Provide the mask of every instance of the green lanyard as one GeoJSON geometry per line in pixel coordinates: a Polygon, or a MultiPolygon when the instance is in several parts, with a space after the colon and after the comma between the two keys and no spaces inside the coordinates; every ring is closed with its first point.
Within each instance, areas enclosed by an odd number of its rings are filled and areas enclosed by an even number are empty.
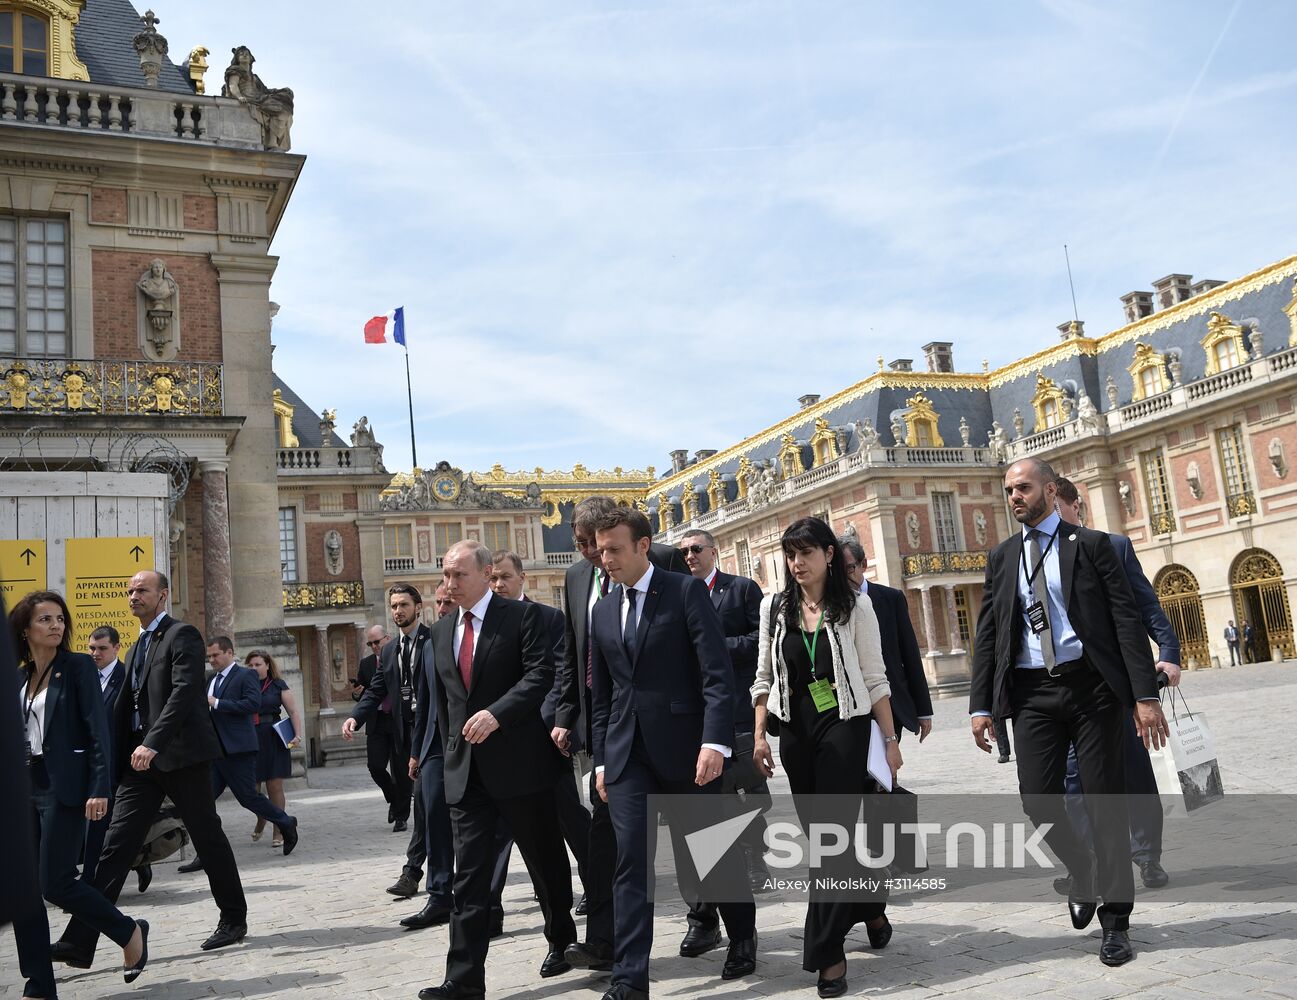
{"type": "Polygon", "coordinates": [[[811,676],[814,676],[815,667],[816,665],[815,653],[818,641],[818,637],[821,631],[825,615],[823,609],[820,613],[818,622],[811,641],[807,643],[804,626],[800,631],[802,641],[810,659],[810,666],[811,676]]]}

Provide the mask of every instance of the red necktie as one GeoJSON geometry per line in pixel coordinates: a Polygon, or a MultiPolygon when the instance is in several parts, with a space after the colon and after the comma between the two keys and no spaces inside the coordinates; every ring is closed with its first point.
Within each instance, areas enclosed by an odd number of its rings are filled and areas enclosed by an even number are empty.
{"type": "MultiPolygon", "coordinates": [[[[587,660],[586,683],[587,688],[592,688],[593,668],[593,659],[591,637],[588,633],[587,638],[587,660]]],[[[600,597],[607,596],[609,589],[609,578],[607,573],[599,573],[600,579],[600,597]]]]}
{"type": "Polygon", "coordinates": [[[472,627],[473,614],[466,611],[463,617],[464,629],[458,659],[458,664],[466,691],[470,685],[472,672],[474,645],[474,635],[472,627]]]}

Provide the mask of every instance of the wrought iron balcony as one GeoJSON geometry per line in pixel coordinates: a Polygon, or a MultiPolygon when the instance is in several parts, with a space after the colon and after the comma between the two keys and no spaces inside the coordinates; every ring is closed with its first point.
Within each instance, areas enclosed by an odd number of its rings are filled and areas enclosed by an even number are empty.
{"type": "Polygon", "coordinates": [[[1173,533],[1176,527],[1174,514],[1169,511],[1151,513],[1149,519],[1150,529],[1154,535],[1164,535],[1173,533]]]}
{"type": "Polygon", "coordinates": [[[902,557],[902,575],[907,578],[934,574],[984,572],[987,566],[987,553],[983,551],[952,551],[948,552],[924,553],[902,557]]]}
{"type": "Polygon", "coordinates": [[[156,413],[169,415],[224,416],[222,364],[206,362],[159,362],[14,358],[0,360],[0,413],[55,415],[131,415],[156,413]]]}
{"type": "Polygon", "coordinates": [[[1258,505],[1254,495],[1250,492],[1241,492],[1228,495],[1226,499],[1227,509],[1230,517],[1240,517],[1259,513],[1258,505]]]}
{"type": "Polygon", "coordinates": [[[283,606],[285,610],[302,610],[361,607],[366,606],[363,581],[346,581],[331,583],[303,583],[285,584],[283,588],[283,606]]]}

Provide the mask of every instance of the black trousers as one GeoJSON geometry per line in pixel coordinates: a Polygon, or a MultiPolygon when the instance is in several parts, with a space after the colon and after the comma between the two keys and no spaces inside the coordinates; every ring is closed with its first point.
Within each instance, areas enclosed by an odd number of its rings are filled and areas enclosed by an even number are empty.
{"type": "Polygon", "coordinates": [[[1133,905],[1134,889],[1129,850],[1129,817],[1125,799],[1125,718],[1127,712],[1097,670],[1088,666],[1054,678],[1043,669],[1014,668],[1012,698],[1020,791],[1026,813],[1035,825],[1052,824],[1044,839],[1069,872],[1077,886],[1086,887],[1097,874],[1096,891],[1103,901],[1098,913],[1104,929],[1126,930],[1133,905]],[[1083,788],[1087,791],[1086,807],[1093,835],[1093,853],[1077,836],[1067,816],[1064,796],[1067,755],[1074,744],[1083,788]]]}
{"type": "Polygon", "coordinates": [[[589,797],[591,805],[584,883],[587,909],[586,924],[586,942],[612,946],[614,937],[613,902],[613,889],[617,860],[617,840],[608,804],[601,799],[596,789],[596,776],[592,767],[589,777],[589,797]]]}
{"type": "MultiPolygon", "coordinates": [[[[591,820],[590,814],[582,803],[574,772],[569,767],[560,777],[554,788],[554,796],[558,823],[564,840],[577,863],[579,877],[585,892],[591,820]]],[[[497,879],[502,889],[511,856],[512,842],[506,831],[506,844],[500,856],[501,871],[497,872],[497,879]]]]}
{"type": "MultiPolygon", "coordinates": [[[[1161,861],[1164,819],[1163,811],[1148,750],[1137,735],[1133,718],[1128,715],[1125,720],[1125,758],[1126,800],[1129,813],[1130,855],[1132,862],[1139,864],[1150,861],[1161,861]]],[[[1085,805],[1078,759],[1074,747],[1069,750],[1065,783],[1067,812],[1078,838],[1093,849],[1093,835],[1085,805]]]]}
{"type": "MultiPolygon", "coordinates": [[[[805,831],[814,823],[830,823],[853,831],[866,802],[866,793],[872,785],[867,770],[871,718],[867,715],[842,721],[836,709],[819,713],[805,688],[793,688],[790,705],[792,719],[779,725],[779,755],[797,802],[799,821],[805,831]]],[[[885,915],[886,900],[851,899],[812,886],[804,925],[803,970],[816,973],[845,960],[845,939],[855,925],[885,915]]],[[[866,876],[880,874],[865,868],[849,854],[811,873],[811,878],[844,875],[866,876]]]]}
{"type": "MultiPolygon", "coordinates": [[[[721,794],[719,779],[699,788],[692,779],[673,780],[662,777],[654,767],[638,728],[629,759],[615,781],[606,784],[610,815],[616,831],[617,863],[614,884],[614,960],[612,980],[647,992],[649,959],[653,935],[653,905],[649,893],[657,822],[648,815],[648,795],[721,794]]],[[[755,932],[755,906],[749,893],[746,902],[721,903],[718,908],[731,942],[749,940],[755,932]]],[[[748,885],[737,851],[731,850],[716,864],[717,875],[730,885],[748,885]]],[[[683,884],[679,887],[686,900],[701,898],[701,890],[687,864],[681,863],[688,853],[677,855],[677,875],[683,884]]]]}
{"type": "Polygon", "coordinates": [[[116,797],[110,796],[105,816],[101,820],[87,821],[82,863],[81,878],[88,883],[93,879],[108,827],[110,825],[116,797]]]}
{"type": "Polygon", "coordinates": [[[492,886],[497,870],[500,822],[507,824],[531,874],[545,922],[545,937],[551,946],[561,948],[576,940],[576,928],[572,918],[571,871],[557,819],[552,791],[501,799],[491,795],[474,767],[462,800],[450,805],[455,850],[454,907],[450,921],[446,977],[474,991],[485,991],[485,966],[488,951],[492,886]]]}
{"type": "MultiPolygon", "coordinates": [[[[204,762],[172,771],[160,771],[154,766],[145,771],[126,770],[118,787],[114,811],[92,884],[112,903],[116,901],[164,798],[170,797],[202,860],[211,891],[224,922],[246,924],[247,906],[234,854],[224,833],[213,795],[210,763],[204,762]]],[[[62,940],[85,952],[94,953],[100,931],[75,917],[64,932],[62,940]]]]}
{"type": "Polygon", "coordinates": [[[444,757],[438,752],[429,757],[420,768],[415,786],[412,831],[404,872],[417,880],[423,875],[423,865],[427,865],[426,889],[433,902],[449,907],[453,905],[454,847],[450,812],[444,795],[444,757]]]}
{"type": "MultiPolygon", "coordinates": [[[[378,710],[367,724],[366,748],[367,766],[372,779],[382,792],[386,801],[392,806],[395,818],[405,821],[409,818],[414,784],[409,777],[408,766],[410,750],[405,741],[398,739],[392,713],[378,710]]],[[[405,732],[410,733],[411,726],[407,724],[405,732]]]]}
{"type": "Polygon", "coordinates": [[[230,755],[213,761],[211,765],[211,777],[214,801],[228,787],[240,805],[257,816],[277,826],[281,831],[294,825],[296,821],[268,799],[266,795],[257,790],[256,775],[257,751],[230,755]]]}

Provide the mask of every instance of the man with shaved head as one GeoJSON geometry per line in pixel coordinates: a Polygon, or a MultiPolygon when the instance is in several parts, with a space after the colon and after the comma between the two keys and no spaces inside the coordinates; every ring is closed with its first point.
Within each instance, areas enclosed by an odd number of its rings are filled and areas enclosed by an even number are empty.
{"type": "Polygon", "coordinates": [[[1160,747],[1168,731],[1159,706],[1153,660],[1127,579],[1108,535],[1062,521],[1056,510],[1055,470],[1042,460],[1028,457],[1009,466],[1004,479],[1005,498],[1022,529],[989,553],[983,602],[977,626],[970,694],[971,727],[976,745],[988,754],[993,719],[1013,718],[1020,790],[1026,812],[1036,827],[1048,826],[1045,839],[1073,878],[1068,901],[1073,927],[1085,929],[1098,911],[1103,930],[1100,958],[1105,965],[1121,965],[1133,957],[1127,930],[1135,892],[1129,858],[1124,757],[1125,717],[1132,714],[1138,737],[1148,746],[1160,747]],[[1075,746],[1094,835],[1094,854],[1077,838],[1064,809],[1064,775],[1069,744],[1075,746]]]}

